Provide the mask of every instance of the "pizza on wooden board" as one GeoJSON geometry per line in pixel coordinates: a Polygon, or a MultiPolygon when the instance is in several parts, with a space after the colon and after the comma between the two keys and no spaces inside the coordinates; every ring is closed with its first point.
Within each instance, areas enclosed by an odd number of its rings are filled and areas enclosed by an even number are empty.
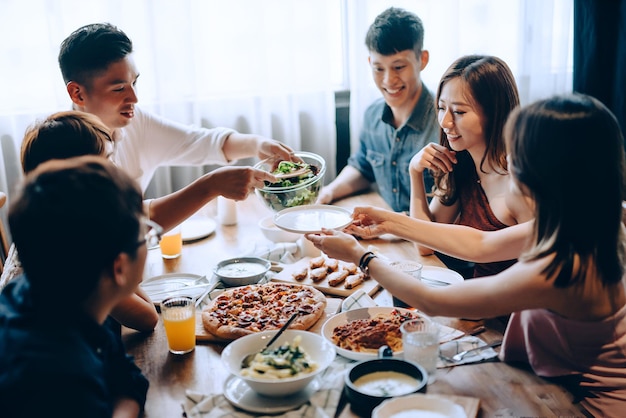
{"type": "Polygon", "coordinates": [[[322,292],[310,286],[304,285],[280,283],[267,283],[260,285],[252,285],[227,289],[204,308],[201,315],[204,328],[213,335],[225,339],[235,339],[256,332],[278,329],[289,320],[292,315],[297,312],[301,314],[290,324],[289,329],[306,330],[313,326],[324,313],[326,305],[326,298],[322,292]]]}

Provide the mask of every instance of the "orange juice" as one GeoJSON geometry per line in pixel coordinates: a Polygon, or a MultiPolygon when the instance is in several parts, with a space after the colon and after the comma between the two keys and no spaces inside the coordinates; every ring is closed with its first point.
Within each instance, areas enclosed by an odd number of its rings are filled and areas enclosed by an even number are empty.
{"type": "Polygon", "coordinates": [[[193,300],[189,306],[176,306],[162,309],[162,315],[170,352],[177,354],[183,354],[192,351],[195,347],[195,308],[194,310],[193,300]]]}
{"type": "Polygon", "coordinates": [[[178,226],[176,229],[163,236],[159,244],[161,249],[162,257],[169,259],[179,257],[182,251],[182,236],[181,231],[178,226]]]}

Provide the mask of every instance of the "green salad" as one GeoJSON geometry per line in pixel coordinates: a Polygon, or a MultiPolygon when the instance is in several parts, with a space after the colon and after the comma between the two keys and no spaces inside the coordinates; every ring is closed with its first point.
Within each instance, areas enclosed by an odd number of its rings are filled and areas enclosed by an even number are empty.
{"type": "Polygon", "coordinates": [[[322,185],[322,181],[315,181],[316,176],[319,174],[319,168],[315,165],[304,163],[288,161],[281,161],[271,173],[275,175],[282,174],[286,174],[308,168],[304,174],[294,177],[281,179],[275,183],[266,182],[265,188],[257,191],[269,207],[277,211],[287,208],[315,203],[320,189],[322,185]]]}

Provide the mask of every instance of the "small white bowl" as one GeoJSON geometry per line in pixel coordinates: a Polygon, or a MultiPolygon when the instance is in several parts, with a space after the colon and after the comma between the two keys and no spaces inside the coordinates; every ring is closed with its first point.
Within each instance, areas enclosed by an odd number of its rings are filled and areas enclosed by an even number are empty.
{"type": "Polygon", "coordinates": [[[442,397],[436,395],[418,394],[413,394],[389,399],[383,402],[372,411],[372,418],[403,418],[417,416],[421,413],[430,413],[434,416],[444,416],[450,418],[468,418],[463,408],[459,405],[442,397]]]}
{"type": "Polygon", "coordinates": [[[284,242],[295,242],[303,235],[297,233],[289,232],[277,227],[273,221],[274,216],[270,215],[262,219],[258,222],[259,227],[266,238],[271,241],[275,243],[284,242]]]}
{"type": "Polygon", "coordinates": [[[286,330],[271,347],[277,347],[282,344],[291,343],[297,335],[301,337],[300,347],[319,365],[314,372],[290,378],[272,380],[249,377],[241,375],[241,363],[244,357],[249,354],[260,352],[277,331],[266,331],[248,335],[237,339],[226,346],[221,355],[221,359],[226,366],[230,373],[242,379],[256,392],[263,395],[273,397],[283,397],[303,390],[312,380],[326,369],[332,362],[336,355],[334,346],[329,342],[319,335],[308,331],[296,330],[286,330]]]}
{"type": "Polygon", "coordinates": [[[222,282],[222,283],[229,287],[243,286],[258,283],[266,274],[272,265],[268,260],[257,257],[238,257],[220,261],[214,269],[214,273],[222,282]]]}

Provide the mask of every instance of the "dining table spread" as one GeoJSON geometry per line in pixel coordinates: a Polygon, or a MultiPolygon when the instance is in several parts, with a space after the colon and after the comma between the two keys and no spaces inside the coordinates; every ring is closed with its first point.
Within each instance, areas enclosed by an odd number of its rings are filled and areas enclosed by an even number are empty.
{"type": "MultiPolygon", "coordinates": [[[[231,376],[221,360],[221,353],[228,342],[213,338],[202,329],[199,312],[212,296],[208,292],[199,306],[197,316],[197,342],[195,350],[185,355],[176,355],[169,352],[165,333],[161,319],[152,333],[143,333],[123,328],[123,340],[128,351],[150,382],[145,411],[145,417],[186,417],[191,418],[264,416],[268,410],[274,416],[348,418],[356,417],[343,394],[343,376],[355,361],[338,355],[330,367],[307,392],[308,402],[277,414],[270,408],[243,405],[245,411],[233,405],[224,396],[225,389],[234,390],[231,376]]],[[[440,350],[442,357],[439,361],[434,382],[427,386],[427,393],[445,398],[462,406],[468,417],[577,417],[585,415],[567,390],[557,384],[538,377],[526,368],[500,362],[497,357],[497,343],[502,340],[506,323],[501,318],[474,320],[434,317],[445,331],[440,334],[440,350]],[[493,348],[468,354],[454,363],[444,360],[464,350],[496,342],[493,348]]],[[[274,213],[252,193],[247,199],[236,203],[237,223],[230,225],[212,223],[213,228],[184,243],[181,256],[174,259],[163,259],[158,248],[149,249],[144,275],[145,281],[175,273],[200,277],[214,287],[220,283],[214,283],[213,270],[220,261],[239,256],[260,256],[274,261],[272,269],[264,280],[270,281],[280,277],[278,270],[289,270],[290,265],[298,262],[312,248],[302,243],[273,243],[265,238],[258,225],[259,220],[274,213]]],[[[328,292],[326,313],[309,331],[320,333],[324,322],[346,310],[367,306],[391,307],[395,304],[392,296],[384,289],[376,286],[348,294],[328,292]]],[[[435,255],[421,257],[414,244],[394,236],[384,236],[364,242],[373,252],[392,261],[409,260],[420,262],[427,268],[446,268],[435,255]]],[[[370,205],[388,207],[376,192],[367,192],[346,198],[332,204],[350,210],[356,206],[370,205]]],[[[217,219],[217,205],[212,201],[191,219],[217,219]]]]}

